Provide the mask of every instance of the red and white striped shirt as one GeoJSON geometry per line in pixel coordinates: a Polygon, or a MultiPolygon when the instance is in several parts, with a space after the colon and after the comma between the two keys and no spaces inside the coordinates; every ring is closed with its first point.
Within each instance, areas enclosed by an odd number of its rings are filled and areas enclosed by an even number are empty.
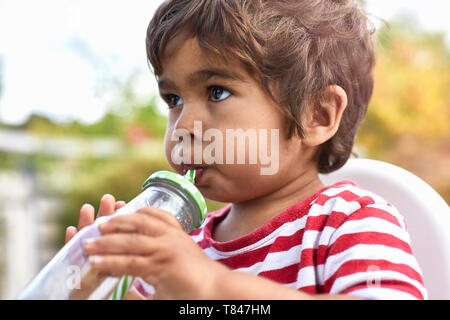
{"type": "Polygon", "coordinates": [[[346,180],[324,188],[310,197],[294,205],[249,234],[227,242],[218,242],[210,237],[215,224],[229,212],[231,204],[220,210],[210,213],[200,228],[190,234],[209,257],[224,264],[233,270],[261,276],[295,289],[310,293],[346,294],[366,299],[426,299],[427,295],[420,268],[412,252],[404,219],[393,206],[377,195],[361,188],[351,181],[346,180]]]}

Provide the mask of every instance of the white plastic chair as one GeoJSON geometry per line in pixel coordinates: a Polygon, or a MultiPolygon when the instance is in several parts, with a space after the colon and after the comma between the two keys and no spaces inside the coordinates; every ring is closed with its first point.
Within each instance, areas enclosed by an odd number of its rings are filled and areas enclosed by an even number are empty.
{"type": "Polygon", "coordinates": [[[397,166],[380,161],[367,159],[352,158],[340,169],[332,173],[319,175],[322,182],[327,185],[346,179],[352,180],[363,188],[371,191],[393,204],[406,220],[408,231],[410,235],[412,250],[422,270],[425,284],[429,299],[450,299],[450,210],[448,205],[438,193],[425,182],[413,174],[397,166]]]}

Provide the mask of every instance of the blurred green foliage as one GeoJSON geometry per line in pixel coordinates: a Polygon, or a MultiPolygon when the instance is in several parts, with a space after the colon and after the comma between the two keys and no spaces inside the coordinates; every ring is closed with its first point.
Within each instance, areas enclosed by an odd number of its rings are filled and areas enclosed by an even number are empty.
{"type": "Polygon", "coordinates": [[[414,19],[408,16],[399,16],[396,20],[378,30],[376,39],[377,59],[375,70],[375,85],[373,97],[370,103],[367,116],[358,134],[357,145],[367,157],[393,163],[414,173],[426,181],[450,203],[450,128],[448,124],[450,120],[450,49],[443,33],[431,33],[420,30],[414,19]]]}
{"type": "Polygon", "coordinates": [[[114,137],[120,139],[125,139],[130,129],[137,128],[142,128],[148,137],[159,139],[164,137],[166,117],[157,111],[155,99],[151,99],[148,103],[137,103],[132,100],[123,105],[123,110],[108,110],[105,114],[99,121],[91,124],[84,124],[76,120],[66,123],[58,123],[42,115],[32,114],[24,124],[14,127],[25,130],[31,133],[35,133],[39,135],[64,136],[95,137],[114,137]]]}

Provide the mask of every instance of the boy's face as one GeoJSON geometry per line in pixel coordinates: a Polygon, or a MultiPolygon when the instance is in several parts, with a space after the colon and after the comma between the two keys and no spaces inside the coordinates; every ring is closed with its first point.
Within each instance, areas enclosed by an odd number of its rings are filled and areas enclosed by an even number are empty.
{"type": "Polygon", "coordinates": [[[197,170],[196,185],[206,198],[223,202],[240,202],[258,198],[268,194],[282,187],[304,172],[316,169],[311,160],[313,151],[305,147],[297,136],[287,140],[287,122],[275,102],[268,97],[256,80],[249,75],[240,63],[227,63],[200,48],[195,37],[178,36],[169,42],[162,63],[163,71],[159,78],[160,95],[169,106],[169,115],[165,140],[165,152],[169,163],[178,173],[182,174],[191,167],[202,168],[197,170]],[[245,142],[245,149],[239,149],[238,139],[245,142]],[[238,162],[238,155],[245,155],[244,164],[238,162]],[[186,152],[186,146],[190,147],[191,157],[186,152]],[[176,139],[176,134],[184,139],[176,139]],[[233,150],[235,157],[230,157],[233,150]]]}

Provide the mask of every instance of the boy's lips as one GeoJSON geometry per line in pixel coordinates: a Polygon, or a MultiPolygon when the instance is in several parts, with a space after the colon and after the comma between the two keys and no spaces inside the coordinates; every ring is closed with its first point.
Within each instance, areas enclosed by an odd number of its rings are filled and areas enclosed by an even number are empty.
{"type": "Polygon", "coordinates": [[[183,172],[185,175],[189,170],[194,169],[195,171],[195,184],[196,184],[200,181],[201,177],[204,173],[207,168],[196,165],[190,165],[182,164],[183,172]]]}

